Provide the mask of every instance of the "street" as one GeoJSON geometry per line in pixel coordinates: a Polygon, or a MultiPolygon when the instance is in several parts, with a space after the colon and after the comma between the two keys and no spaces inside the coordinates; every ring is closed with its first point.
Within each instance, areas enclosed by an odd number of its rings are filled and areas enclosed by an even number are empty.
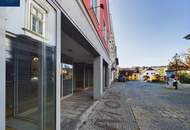
{"type": "Polygon", "coordinates": [[[100,101],[95,107],[84,124],[80,128],[80,130],[124,130],[184,130],[190,130],[190,86],[182,86],[184,87],[179,86],[179,90],[175,90],[170,88],[164,88],[165,84],[153,83],[147,83],[140,81],[131,81],[124,83],[113,83],[112,88],[107,91],[104,96],[100,101]]]}

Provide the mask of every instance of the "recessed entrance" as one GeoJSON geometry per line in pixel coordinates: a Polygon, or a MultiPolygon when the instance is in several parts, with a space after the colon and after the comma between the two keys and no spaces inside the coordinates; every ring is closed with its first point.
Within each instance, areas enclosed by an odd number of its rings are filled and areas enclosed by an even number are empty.
{"type": "MultiPolygon", "coordinates": [[[[61,18],[62,22],[61,29],[62,27],[61,38],[61,59],[62,65],[66,65],[68,68],[68,64],[71,70],[72,67],[72,77],[70,77],[69,81],[65,79],[64,79],[63,75],[64,75],[62,72],[62,83],[61,96],[66,96],[71,95],[75,92],[78,92],[83,91],[90,87],[93,87],[93,63],[94,57],[98,55],[98,54],[93,48],[89,42],[86,39],[70,21],[63,13],[61,18]],[[65,85],[65,90],[64,88],[65,85]]],[[[66,69],[62,66],[62,71],[63,69],[65,70],[66,69]]]]}

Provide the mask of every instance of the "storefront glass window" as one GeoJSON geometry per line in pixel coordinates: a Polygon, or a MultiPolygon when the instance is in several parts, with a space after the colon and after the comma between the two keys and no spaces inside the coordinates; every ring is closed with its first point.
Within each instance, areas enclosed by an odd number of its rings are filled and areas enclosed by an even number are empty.
{"type": "Polygon", "coordinates": [[[7,38],[6,59],[6,127],[11,129],[18,130],[55,130],[55,47],[49,47],[44,43],[21,40],[11,38],[7,38]]]}

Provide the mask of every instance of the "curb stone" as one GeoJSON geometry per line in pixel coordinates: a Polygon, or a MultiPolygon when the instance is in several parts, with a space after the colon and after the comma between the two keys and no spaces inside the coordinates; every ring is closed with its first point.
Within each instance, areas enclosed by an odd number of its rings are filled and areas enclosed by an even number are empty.
{"type": "Polygon", "coordinates": [[[95,106],[101,101],[98,100],[94,102],[83,114],[79,117],[79,121],[77,122],[75,130],[79,130],[79,129],[84,123],[87,119],[90,114],[95,106]]]}

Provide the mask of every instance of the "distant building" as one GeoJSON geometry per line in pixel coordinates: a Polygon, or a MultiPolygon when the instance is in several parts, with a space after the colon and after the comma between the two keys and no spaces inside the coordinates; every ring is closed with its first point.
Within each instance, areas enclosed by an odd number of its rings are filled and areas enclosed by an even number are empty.
{"type": "Polygon", "coordinates": [[[120,73],[122,73],[126,78],[126,80],[140,80],[140,73],[138,69],[136,68],[122,68],[121,70],[120,68],[120,73]]]}
{"type": "Polygon", "coordinates": [[[152,81],[153,80],[164,80],[165,76],[166,76],[166,72],[167,68],[166,66],[151,66],[153,67],[148,67],[143,69],[141,72],[141,80],[144,80],[148,78],[148,80],[152,81]]]}
{"type": "Polygon", "coordinates": [[[132,74],[131,80],[139,80],[140,79],[140,75],[139,71],[134,71],[132,74]]]}
{"type": "Polygon", "coordinates": [[[141,72],[141,80],[148,80],[152,81],[154,75],[159,73],[154,69],[150,67],[146,69],[141,72]]]}

